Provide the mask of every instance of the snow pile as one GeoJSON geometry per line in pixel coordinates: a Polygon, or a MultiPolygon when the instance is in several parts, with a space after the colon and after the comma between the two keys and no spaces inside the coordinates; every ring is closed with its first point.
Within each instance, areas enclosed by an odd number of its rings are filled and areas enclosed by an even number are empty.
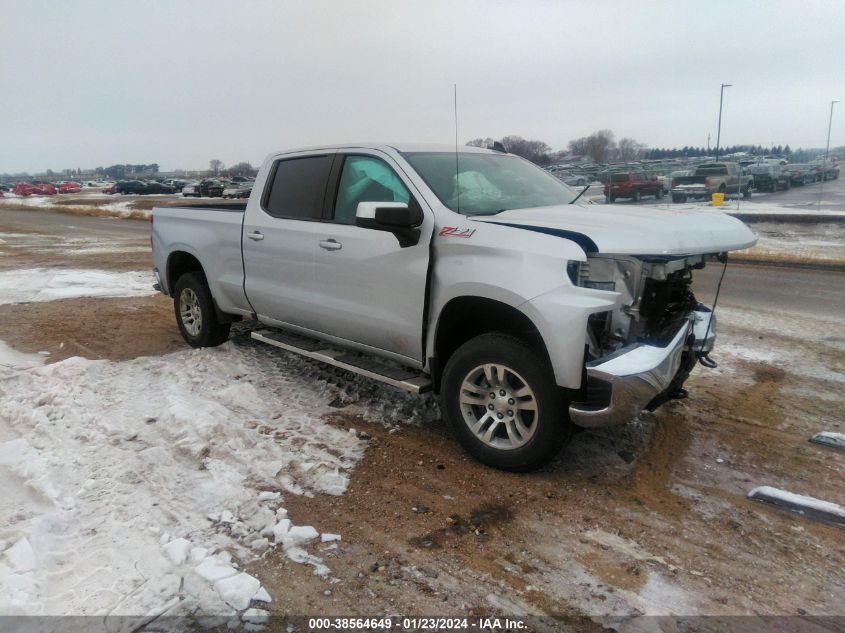
{"type": "Polygon", "coordinates": [[[258,580],[240,570],[231,557],[247,561],[278,545],[291,559],[313,565],[319,575],[329,572],[320,559],[308,553],[305,546],[320,535],[313,527],[293,525],[281,505],[281,492],[342,494],[348,484],[348,474],[367,446],[357,435],[323,422],[331,396],[314,389],[312,379],[292,372],[278,373],[272,361],[261,361],[258,352],[229,343],[221,347],[118,362],[72,358],[55,364],[14,371],[0,380],[0,485],[4,506],[0,518],[0,614],[101,615],[216,614],[227,618],[259,601],[271,599],[258,580]]]}
{"type": "Polygon", "coordinates": [[[156,291],[152,288],[155,281],[152,273],[139,271],[119,272],[100,270],[77,269],[35,268],[31,269],[0,271],[0,304],[7,304],[48,301],[60,299],[83,297],[130,297],[154,295],[156,291]]]}
{"type": "Polygon", "coordinates": [[[44,361],[44,356],[37,354],[27,354],[16,351],[0,340],[0,379],[13,371],[35,367],[42,365],[44,361]]]}

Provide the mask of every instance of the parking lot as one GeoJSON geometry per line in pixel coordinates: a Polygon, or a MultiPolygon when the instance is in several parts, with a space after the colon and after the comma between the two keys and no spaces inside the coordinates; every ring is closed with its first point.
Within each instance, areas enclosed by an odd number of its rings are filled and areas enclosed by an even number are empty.
{"type": "MultiPolygon", "coordinates": [[[[148,509],[155,478],[133,484],[140,507],[119,505],[122,520],[135,524],[149,509],[165,532],[230,550],[242,568],[260,580],[273,599],[268,608],[277,615],[325,612],[363,614],[398,612],[476,614],[503,612],[574,618],[649,615],[835,615],[842,609],[844,553],[841,530],[747,500],[751,488],[768,485],[831,501],[845,500],[844,453],[807,442],[817,431],[845,432],[843,315],[845,311],[845,274],[838,271],[730,264],[719,301],[718,369],[697,368],[688,386],[691,394],[621,428],[581,432],[549,468],[525,476],[487,469],[463,454],[444,426],[434,398],[411,396],[251,342],[249,321],[236,327],[232,341],[222,350],[189,351],[177,333],[170,300],[160,295],[59,298],[0,306],[0,340],[21,354],[40,355],[84,402],[86,392],[62,360],[77,356],[99,362],[97,390],[112,390],[132,406],[111,410],[139,418],[137,430],[113,439],[125,460],[141,447],[173,442],[174,452],[164,472],[187,483],[201,455],[210,455],[244,480],[243,489],[275,494],[292,522],[342,537],[340,541],[311,543],[297,561],[277,549],[253,550],[248,535],[180,506],[180,483],[148,509]],[[179,372],[185,405],[229,412],[209,429],[174,432],[165,427],[177,420],[166,392],[160,405],[152,397],[160,373],[179,372]],[[321,435],[308,472],[285,456],[306,446],[297,425],[304,419],[321,435]],[[274,480],[264,475],[231,442],[245,443],[286,464],[274,480]],[[265,393],[257,409],[238,392],[204,386],[228,365],[247,393],[265,393]],[[316,473],[335,473],[345,484],[343,495],[335,493],[316,473]]],[[[97,270],[123,274],[151,268],[147,222],[4,208],[0,224],[0,276],[16,270],[97,270]]],[[[73,404],[57,395],[36,402],[41,369],[8,372],[0,387],[2,406],[24,406],[74,420],[73,404]]],[[[101,556],[119,570],[129,562],[105,545],[111,539],[129,538],[114,521],[86,521],[82,525],[102,531],[101,556]]],[[[96,498],[111,504],[110,490],[124,490],[116,472],[81,460],[82,478],[104,484],[96,498]]],[[[126,578],[89,606],[142,604],[126,578]]],[[[720,271],[711,265],[694,280],[699,299],[711,302],[720,271]]],[[[812,199],[813,186],[791,192],[796,208],[812,199]]],[[[247,497],[226,507],[248,524],[247,497]]],[[[163,587],[160,602],[193,590],[163,587]]],[[[77,590],[97,590],[96,574],[77,583],[77,590]]],[[[140,533],[125,548],[134,554],[147,537],[140,533]]],[[[42,428],[33,430],[32,441],[51,446],[42,428]]],[[[30,500],[16,498],[20,513],[33,512],[30,500]]],[[[577,628],[595,630],[591,619],[578,619],[577,628]]],[[[21,476],[5,466],[0,478],[21,476]]],[[[14,518],[5,517],[0,528],[11,530],[14,518]]],[[[537,620],[537,629],[555,627],[537,620]]]]}

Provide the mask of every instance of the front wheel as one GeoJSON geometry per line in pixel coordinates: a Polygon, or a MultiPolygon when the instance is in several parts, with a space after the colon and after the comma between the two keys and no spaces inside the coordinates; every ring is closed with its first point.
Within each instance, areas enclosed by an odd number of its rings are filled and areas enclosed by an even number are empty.
{"type": "Polygon", "coordinates": [[[174,294],[174,306],[177,323],[183,337],[189,345],[196,348],[217,346],[228,340],[231,323],[222,323],[218,320],[213,301],[205,276],[202,272],[191,272],[181,276],[175,285],[174,294]]]}
{"type": "Polygon", "coordinates": [[[742,197],[747,199],[751,197],[752,193],[750,187],[751,186],[746,186],[742,191],[742,197]]]}
{"type": "Polygon", "coordinates": [[[495,333],[478,336],[465,343],[451,356],[444,371],[441,393],[441,404],[444,415],[463,448],[481,462],[507,471],[522,472],[539,468],[551,460],[571,436],[571,423],[568,419],[564,399],[553,378],[553,372],[547,361],[521,340],[508,335],[495,333]]]}

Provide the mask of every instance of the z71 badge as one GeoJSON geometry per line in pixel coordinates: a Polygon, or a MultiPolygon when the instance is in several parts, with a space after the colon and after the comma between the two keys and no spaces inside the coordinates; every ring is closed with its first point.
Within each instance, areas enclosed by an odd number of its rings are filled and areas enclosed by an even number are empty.
{"type": "Polygon", "coordinates": [[[439,233],[440,236],[449,237],[470,238],[474,234],[476,229],[462,229],[459,227],[454,227],[446,226],[441,229],[439,233]]]}

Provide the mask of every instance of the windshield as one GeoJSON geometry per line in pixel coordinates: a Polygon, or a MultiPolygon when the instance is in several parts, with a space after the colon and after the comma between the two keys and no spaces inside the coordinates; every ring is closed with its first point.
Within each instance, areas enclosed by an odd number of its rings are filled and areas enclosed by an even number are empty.
{"type": "Polygon", "coordinates": [[[525,160],[511,155],[479,153],[461,153],[457,154],[445,152],[414,152],[403,155],[444,205],[454,211],[467,215],[485,215],[494,214],[505,210],[568,204],[576,197],[577,193],[553,176],[525,160]]]}

